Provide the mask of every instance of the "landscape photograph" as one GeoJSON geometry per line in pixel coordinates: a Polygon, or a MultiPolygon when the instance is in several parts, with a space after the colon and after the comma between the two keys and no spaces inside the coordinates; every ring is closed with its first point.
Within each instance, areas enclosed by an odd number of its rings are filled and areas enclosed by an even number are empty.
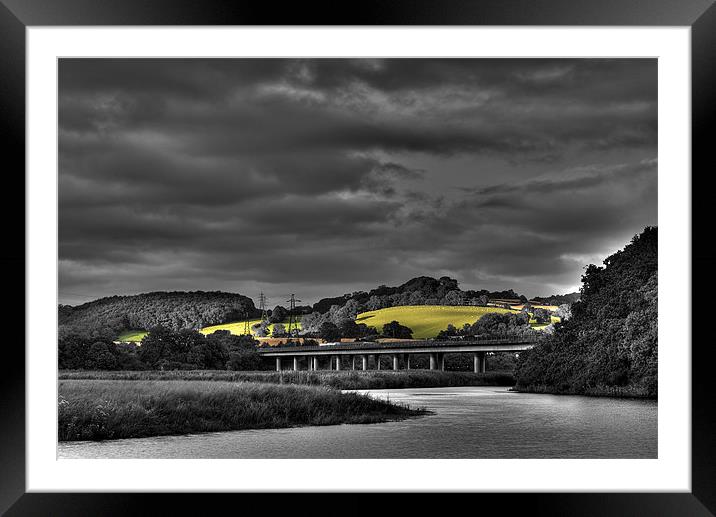
{"type": "Polygon", "coordinates": [[[486,458],[658,458],[658,382],[657,59],[368,58],[64,58],[58,60],[58,204],[57,455],[60,460],[123,458],[334,458],[486,458]]]}

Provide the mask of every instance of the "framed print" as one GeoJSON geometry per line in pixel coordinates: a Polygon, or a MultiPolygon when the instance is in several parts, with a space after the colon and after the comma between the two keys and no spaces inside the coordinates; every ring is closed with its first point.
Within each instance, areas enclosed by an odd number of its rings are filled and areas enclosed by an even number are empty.
{"type": "Polygon", "coordinates": [[[147,497],[188,514],[194,511],[179,492],[464,492],[501,506],[516,495],[533,513],[707,515],[716,511],[710,347],[705,332],[714,259],[706,242],[711,175],[706,171],[714,109],[713,80],[716,10],[710,1],[544,2],[366,2],[349,17],[319,3],[276,9],[251,2],[92,3],[1,0],[2,122],[7,157],[6,278],[18,282],[24,266],[24,304],[13,301],[7,342],[2,452],[2,509],[10,514],[140,513],[147,497]],[[21,230],[12,201],[23,198],[25,219],[21,230]]]}

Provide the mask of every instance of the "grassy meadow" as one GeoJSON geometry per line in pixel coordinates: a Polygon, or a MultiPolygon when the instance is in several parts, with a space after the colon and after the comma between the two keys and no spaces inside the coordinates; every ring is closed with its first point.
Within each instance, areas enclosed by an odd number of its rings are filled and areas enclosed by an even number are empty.
{"type": "Polygon", "coordinates": [[[140,342],[147,334],[147,332],[143,330],[128,330],[121,333],[117,338],[118,341],[125,342],[140,342]]]}
{"type": "Polygon", "coordinates": [[[183,380],[100,380],[74,379],[59,381],[58,414],[58,437],[59,441],[113,439],[250,429],[284,428],[297,426],[372,423],[408,418],[426,413],[425,411],[374,399],[364,395],[343,392],[323,386],[246,382],[183,380]]]}
{"type": "Polygon", "coordinates": [[[412,329],[414,339],[434,338],[440,331],[446,329],[449,323],[457,328],[461,328],[466,323],[472,324],[487,313],[516,313],[517,311],[493,307],[467,306],[445,306],[420,305],[416,306],[397,306],[358,314],[356,321],[382,330],[383,325],[395,320],[412,329]]]}

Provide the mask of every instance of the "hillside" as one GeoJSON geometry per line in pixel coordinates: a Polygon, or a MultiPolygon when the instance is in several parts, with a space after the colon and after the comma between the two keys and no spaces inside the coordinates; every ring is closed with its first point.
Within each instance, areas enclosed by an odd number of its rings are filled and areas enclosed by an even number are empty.
{"type": "MultiPolygon", "coordinates": [[[[442,330],[446,329],[450,324],[459,329],[466,324],[472,324],[486,314],[491,313],[511,313],[518,314],[520,310],[511,310],[495,307],[457,306],[400,306],[361,313],[354,319],[358,324],[362,323],[381,332],[383,325],[395,320],[413,329],[413,337],[418,339],[433,338],[442,330]]],[[[204,334],[210,334],[218,330],[227,330],[236,335],[244,334],[245,321],[239,321],[204,327],[199,330],[204,334]]],[[[146,331],[138,330],[130,330],[121,333],[117,338],[118,341],[130,341],[139,342],[146,335],[146,331]]],[[[546,324],[539,325],[532,321],[532,327],[536,329],[544,328],[546,324]]],[[[250,328],[261,320],[254,319],[249,321],[250,328]]],[[[559,322],[559,318],[552,316],[552,322],[559,322]]],[[[274,324],[270,324],[268,328],[272,333],[274,324]]],[[[281,322],[284,326],[288,325],[288,320],[281,322]]],[[[297,328],[301,328],[300,321],[297,328]]]]}
{"type": "Polygon", "coordinates": [[[115,336],[126,329],[147,329],[159,325],[176,330],[182,328],[201,328],[207,326],[241,319],[246,316],[255,317],[259,315],[251,298],[235,293],[194,291],[190,292],[157,292],[128,296],[114,296],[103,298],[77,306],[60,306],[58,312],[60,331],[84,334],[111,334],[115,336]]]}
{"type": "Polygon", "coordinates": [[[626,395],[653,397],[657,396],[658,324],[658,287],[657,283],[658,235],[656,227],[648,227],[639,235],[635,236],[625,248],[606,258],[601,266],[589,265],[582,278],[581,301],[572,305],[572,318],[557,327],[554,335],[533,349],[521,355],[517,373],[517,387],[522,390],[564,393],[626,395]]]}
{"type": "Polygon", "coordinates": [[[450,323],[457,328],[461,328],[465,323],[472,324],[487,313],[515,313],[519,312],[505,309],[493,307],[456,306],[401,306],[366,312],[359,314],[356,319],[356,323],[363,323],[381,331],[383,325],[395,320],[413,330],[413,337],[418,339],[427,338],[433,338],[442,330],[446,329],[450,323]]]}
{"type": "Polygon", "coordinates": [[[527,301],[527,299],[510,289],[505,291],[471,290],[464,291],[460,289],[457,280],[445,276],[437,279],[425,276],[412,278],[398,287],[390,287],[382,285],[370,291],[360,291],[345,294],[337,297],[325,298],[313,305],[313,312],[326,313],[334,306],[342,307],[350,303],[364,307],[368,310],[375,310],[398,306],[433,305],[487,305],[487,299],[513,299],[527,301]]]}

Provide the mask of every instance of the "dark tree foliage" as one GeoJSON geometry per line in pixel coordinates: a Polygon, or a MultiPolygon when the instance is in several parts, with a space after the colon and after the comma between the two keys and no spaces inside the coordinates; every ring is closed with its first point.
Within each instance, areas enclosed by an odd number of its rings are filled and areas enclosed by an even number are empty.
{"type": "Polygon", "coordinates": [[[258,354],[256,349],[257,343],[251,336],[245,335],[236,336],[225,330],[220,330],[206,336],[207,341],[212,342],[216,348],[224,351],[228,355],[228,359],[226,363],[226,369],[239,371],[264,369],[264,363],[258,354]]]}
{"type": "Polygon", "coordinates": [[[536,332],[529,325],[529,315],[525,312],[518,313],[487,313],[471,325],[467,324],[462,329],[457,329],[452,325],[448,325],[447,329],[442,331],[437,335],[437,339],[444,339],[470,337],[486,338],[523,335],[536,332]]]}
{"type": "Polygon", "coordinates": [[[282,306],[278,305],[271,311],[271,314],[268,321],[271,323],[279,323],[284,321],[288,316],[288,310],[282,306]]]}
{"type": "Polygon", "coordinates": [[[140,345],[93,340],[81,335],[69,335],[59,338],[59,369],[111,370],[182,369],[213,369],[250,370],[262,369],[264,364],[257,350],[257,342],[248,336],[236,336],[225,330],[215,332],[206,336],[194,330],[186,329],[175,331],[162,327],[155,327],[149,332],[140,345]]]}
{"type": "Polygon", "coordinates": [[[541,308],[536,308],[532,310],[533,317],[537,323],[542,324],[547,323],[548,325],[551,321],[551,314],[548,310],[541,308]]]}
{"type": "Polygon", "coordinates": [[[384,325],[383,324],[382,335],[384,337],[389,338],[412,339],[413,331],[412,329],[406,326],[402,325],[397,321],[394,320],[384,325]]]}
{"type": "Polygon", "coordinates": [[[546,297],[534,297],[532,301],[544,305],[552,305],[557,306],[565,304],[572,304],[580,299],[580,292],[575,292],[562,295],[557,295],[557,294],[546,297]]]}
{"type": "Polygon", "coordinates": [[[129,343],[114,343],[110,340],[98,340],[85,336],[69,334],[61,337],[58,342],[58,368],[63,369],[125,370],[143,370],[147,367],[139,360],[136,345],[129,343]]]}
{"type": "Polygon", "coordinates": [[[321,324],[318,333],[319,337],[329,342],[336,341],[341,338],[341,332],[338,326],[331,322],[325,322],[321,324]]]}
{"type": "Polygon", "coordinates": [[[115,296],[103,298],[77,306],[60,305],[58,310],[60,334],[82,334],[90,337],[111,338],[126,329],[147,329],[159,326],[175,330],[186,328],[198,328],[242,319],[247,316],[256,318],[260,315],[251,299],[242,295],[233,293],[196,291],[194,292],[157,292],[128,296],[115,296]]]}
{"type": "Polygon", "coordinates": [[[335,306],[341,307],[350,302],[355,303],[362,310],[375,310],[394,306],[417,305],[461,305],[465,303],[476,305],[486,305],[488,298],[499,299],[517,299],[521,296],[512,290],[502,291],[473,290],[463,291],[459,288],[457,280],[447,277],[436,278],[421,276],[412,279],[397,287],[390,287],[383,285],[368,292],[360,291],[345,294],[339,297],[325,298],[314,304],[313,311],[323,314],[327,313],[335,306]]]}
{"type": "Polygon", "coordinates": [[[342,338],[365,338],[376,335],[376,331],[371,327],[369,327],[365,324],[361,323],[357,323],[352,319],[346,318],[340,322],[338,326],[342,338]]]}
{"type": "Polygon", "coordinates": [[[532,350],[521,354],[516,374],[518,386],[527,389],[545,389],[549,391],[571,393],[608,392],[616,387],[627,393],[655,397],[657,393],[657,329],[657,252],[658,236],[656,227],[648,227],[639,235],[634,237],[626,247],[605,259],[602,267],[588,265],[582,278],[581,300],[572,305],[572,317],[564,323],[555,325],[554,334],[532,350]]]}

